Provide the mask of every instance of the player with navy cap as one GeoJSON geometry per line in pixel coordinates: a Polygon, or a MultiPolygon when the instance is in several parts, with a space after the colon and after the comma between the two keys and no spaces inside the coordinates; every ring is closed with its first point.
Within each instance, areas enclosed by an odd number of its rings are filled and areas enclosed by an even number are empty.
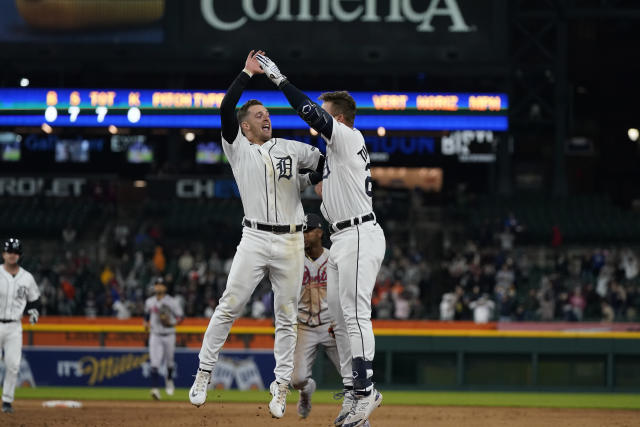
{"type": "Polygon", "coordinates": [[[40,292],[32,274],[18,265],[23,253],[22,242],[16,238],[9,238],[3,242],[2,255],[4,262],[0,268],[0,350],[4,352],[5,374],[2,390],[2,412],[13,413],[14,394],[22,355],[22,328],[21,319],[26,306],[28,311],[30,323],[35,324],[39,319],[40,292]]]}

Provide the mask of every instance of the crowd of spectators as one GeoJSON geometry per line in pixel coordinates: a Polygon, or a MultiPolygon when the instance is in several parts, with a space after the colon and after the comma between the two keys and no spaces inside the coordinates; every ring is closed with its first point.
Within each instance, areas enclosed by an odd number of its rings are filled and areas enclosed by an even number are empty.
{"type": "MultiPolygon", "coordinates": [[[[517,237],[520,227],[514,218],[508,218],[495,233],[483,231],[481,237],[456,246],[445,234],[441,253],[428,258],[420,251],[406,251],[390,242],[373,294],[373,317],[380,319],[416,319],[471,320],[480,323],[492,321],[582,321],[636,321],[640,312],[640,285],[639,264],[636,252],[627,248],[605,248],[518,247],[517,237]]],[[[163,276],[172,294],[179,299],[188,317],[210,317],[223,293],[235,248],[232,242],[177,242],[165,240],[161,228],[153,224],[144,224],[134,231],[125,222],[107,226],[97,241],[85,242],[76,241],[76,233],[71,226],[64,229],[57,250],[44,250],[38,254],[26,254],[25,266],[33,272],[41,289],[44,315],[116,316],[122,318],[143,315],[144,299],[151,294],[155,276],[163,276]]],[[[265,278],[255,291],[244,315],[257,318],[270,317],[273,312],[273,298],[269,282],[265,278]]]]}
{"type": "Polygon", "coordinates": [[[444,288],[439,307],[439,319],[444,320],[473,320],[479,323],[494,321],[506,322],[511,321],[638,321],[640,310],[640,280],[638,255],[633,249],[618,247],[563,247],[559,231],[556,226],[550,234],[552,243],[548,246],[522,247],[517,244],[518,236],[521,227],[511,215],[493,235],[485,230],[480,232],[481,238],[474,241],[470,240],[457,249],[452,246],[445,248],[439,280],[444,288]]]}

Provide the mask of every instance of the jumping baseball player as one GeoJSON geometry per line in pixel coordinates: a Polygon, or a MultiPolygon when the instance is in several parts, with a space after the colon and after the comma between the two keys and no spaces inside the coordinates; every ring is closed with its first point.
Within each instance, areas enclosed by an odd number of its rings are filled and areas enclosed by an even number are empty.
{"type": "Polygon", "coordinates": [[[297,409],[299,416],[306,419],[311,410],[311,398],[316,388],[316,384],[311,375],[318,348],[322,345],[329,358],[343,378],[344,386],[353,389],[350,362],[341,367],[337,350],[335,337],[332,336],[331,323],[327,305],[327,265],[330,251],[322,246],[323,231],[321,218],[315,214],[311,213],[306,216],[304,231],[305,254],[304,271],[300,299],[298,305],[298,332],[294,360],[294,368],[292,380],[293,388],[299,390],[297,409]]]}
{"type": "Polygon", "coordinates": [[[228,335],[233,322],[241,313],[261,279],[268,273],[274,291],[275,313],[275,380],[269,386],[273,397],[268,407],[273,417],[280,418],[284,415],[293,367],[293,356],[296,339],[297,310],[304,260],[302,228],[304,219],[297,176],[299,169],[322,170],[323,158],[316,148],[295,141],[273,138],[269,111],[257,100],[248,100],[235,114],[235,107],[244,89],[253,75],[263,73],[256,59],[257,52],[251,51],[246,60],[245,67],[231,85],[221,103],[222,144],[237,183],[244,210],[243,233],[231,266],[225,290],[207,328],[199,357],[199,368],[189,396],[192,404],[198,406],[205,404],[208,386],[219,353],[228,335]]]}
{"type": "Polygon", "coordinates": [[[157,277],[154,283],[154,290],[155,294],[146,300],[144,309],[145,315],[144,326],[149,332],[149,353],[151,369],[151,395],[154,400],[161,400],[159,389],[161,368],[166,366],[165,389],[167,395],[172,396],[175,390],[173,378],[176,337],[175,326],[183,320],[183,311],[178,301],[171,296],[167,294],[167,287],[162,277],[157,277]]]}
{"type": "Polygon", "coordinates": [[[260,53],[257,58],[266,74],[286,96],[289,102],[302,118],[323,137],[327,144],[322,187],[323,200],[321,208],[324,217],[330,224],[332,245],[327,269],[329,310],[336,325],[334,329],[341,361],[348,358],[352,359],[353,382],[354,388],[353,393],[346,389],[342,411],[333,423],[347,427],[358,427],[364,424],[373,410],[381,404],[382,394],[375,389],[372,381],[375,344],[371,321],[371,299],[376,277],[382,262],[386,245],[383,231],[377,222],[372,207],[372,181],[370,171],[370,160],[362,134],[354,126],[356,103],[348,92],[331,92],[321,95],[322,109],[291,84],[270,59],[260,53]]]}
{"type": "Polygon", "coordinates": [[[2,391],[2,413],[13,413],[12,403],[14,399],[14,393],[18,375],[22,352],[22,328],[21,319],[26,305],[30,323],[34,324],[38,321],[40,304],[39,298],[40,292],[32,275],[18,264],[22,254],[22,245],[19,239],[11,238],[3,242],[2,251],[2,257],[4,262],[0,268],[0,348],[4,353],[5,373],[2,391]]]}

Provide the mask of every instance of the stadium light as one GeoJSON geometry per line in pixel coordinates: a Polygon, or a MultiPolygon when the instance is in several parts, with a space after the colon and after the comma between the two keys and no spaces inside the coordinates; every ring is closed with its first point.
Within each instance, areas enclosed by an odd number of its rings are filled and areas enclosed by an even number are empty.
{"type": "Polygon", "coordinates": [[[386,134],[386,130],[385,128],[381,126],[382,127],[378,127],[377,131],[377,135],[380,137],[384,137],[386,134]]]}
{"type": "Polygon", "coordinates": [[[139,188],[144,188],[148,185],[147,184],[145,180],[137,180],[133,182],[134,186],[134,187],[139,188]]]}
{"type": "Polygon", "coordinates": [[[634,142],[638,141],[640,134],[639,130],[636,128],[629,128],[628,131],[628,136],[630,140],[634,142]]]}
{"type": "Polygon", "coordinates": [[[118,128],[114,125],[109,125],[108,129],[109,133],[110,133],[114,135],[118,133],[118,128]]]}
{"type": "Polygon", "coordinates": [[[195,140],[195,134],[192,132],[186,132],[184,136],[184,137],[187,142],[191,142],[195,140]]]}
{"type": "Polygon", "coordinates": [[[51,134],[52,132],[52,127],[46,123],[43,123],[41,126],[42,131],[46,133],[47,134],[51,134]]]}
{"type": "Polygon", "coordinates": [[[25,77],[24,77],[20,79],[20,83],[19,83],[21,87],[28,87],[30,83],[29,79],[25,77]]]}

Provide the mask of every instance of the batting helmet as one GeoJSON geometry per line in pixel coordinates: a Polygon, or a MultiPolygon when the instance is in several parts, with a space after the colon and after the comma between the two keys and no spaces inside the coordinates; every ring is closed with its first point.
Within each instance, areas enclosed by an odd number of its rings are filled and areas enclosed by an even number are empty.
{"type": "Polygon", "coordinates": [[[22,255],[22,244],[20,240],[16,238],[10,238],[3,242],[3,252],[15,253],[21,255],[22,255]]]}

